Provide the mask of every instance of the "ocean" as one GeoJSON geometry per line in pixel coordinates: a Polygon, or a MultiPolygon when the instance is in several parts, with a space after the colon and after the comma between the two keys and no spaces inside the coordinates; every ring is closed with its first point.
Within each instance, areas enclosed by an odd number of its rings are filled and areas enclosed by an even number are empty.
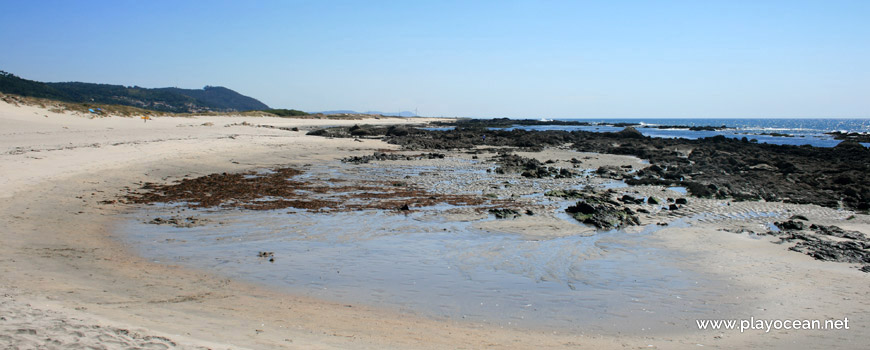
{"type": "MultiPolygon", "coordinates": [[[[636,129],[646,136],[654,137],[696,139],[721,135],[726,137],[755,139],[761,143],[784,145],[809,145],[819,147],[833,147],[842,142],[825,133],[838,131],[845,132],[870,133],[870,119],[700,119],[652,118],[650,119],[560,119],[560,121],[572,121],[587,122],[594,125],[582,126],[550,125],[535,125],[529,126],[517,125],[503,130],[521,129],[530,130],[564,130],[569,131],[578,130],[596,132],[611,132],[620,131],[623,127],[610,126],[619,123],[637,123],[636,129]],[[717,131],[692,131],[687,128],[669,129],[660,129],[656,126],[725,126],[729,129],[717,131]],[[771,135],[769,134],[784,134],[790,136],[771,135]]],[[[870,143],[861,143],[866,147],[870,147],[870,143]]],[[[442,130],[451,128],[438,128],[442,130]]]]}

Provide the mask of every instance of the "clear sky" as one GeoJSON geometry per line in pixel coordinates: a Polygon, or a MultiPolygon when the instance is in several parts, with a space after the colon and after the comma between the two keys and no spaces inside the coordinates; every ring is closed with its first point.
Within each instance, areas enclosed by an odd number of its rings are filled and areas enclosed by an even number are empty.
{"type": "Polygon", "coordinates": [[[293,108],[311,111],[346,109],[393,112],[418,109],[421,115],[442,116],[585,118],[628,117],[870,117],[870,1],[702,1],[210,1],[30,1],[0,0],[0,69],[38,81],[78,81],[159,87],[201,88],[206,85],[225,86],[279,108],[293,108]]]}

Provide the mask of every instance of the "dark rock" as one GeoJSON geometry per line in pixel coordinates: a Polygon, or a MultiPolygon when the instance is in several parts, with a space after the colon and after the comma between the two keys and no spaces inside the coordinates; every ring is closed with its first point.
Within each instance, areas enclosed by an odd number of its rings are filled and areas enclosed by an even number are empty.
{"type": "Polygon", "coordinates": [[[523,157],[512,154],[501,154],[495,158],[496,162],[500,164],[500,167],[496,169],[496,173],[500,174],[515,173],[520,173],[522,177],[535,178],[571,178],[579,175],[567,169],[546,166],[536,159],[523,157]]]}
{"type": "Polygon", "coordinates": [[[188,228],[207,225],[206,224],[211,220],[199,218],[193,216],[183,217],[177,216],[173,216],[169,218],[164,218],[158,217],[151,220],[147,222],[148,224],[163,225],[170,225],[179,228],[188,228]]]}
{"type": "Polygon", "coordinates": [[[407,136],[410,132],[408,128],[403,126],[390,126],[386,132],[386,136],[407,136]]]}
{"type": "Polygon", "coordinates": [[[835,131],[837,132],[833,132],[825,133],[831,135],[834,139],[839,140],[845,140],[839,144],[851,141],[851,142],[858,143],[862,142],[865,143],[870,143],[870,133],[861,133],[855,132],[847,133],[839,131],[835,131]]]}
{"type": "MultiPolygon", "coordinates": [[[[626,182],[667,186],[685,186],[693,196],[724,198],[732,198],[739,201],[756,200],[784,201],[789,203],[812,204],[835,208],[841,205],[849,209],[870,210],[870,182],[866,179],[870,171],[870,149],[852,141],[864,135],[841,136],[847,140],[832,148],[763,144],[753,140],[740,140],[719,136],[694,140],[680,139],[649,138],[630,128],[618,133],[602,133],[579,131],[565,131],[489,130],[484,125],[507,125],[516,121],[499,119],[461,121],[451,122],[455,129],[446,131],[432,131],[415,129],[406,136],[391,135],[385,136],[387,141],[411,149],[470,149],[483,145],[501,148],[512,147],[532,150],[571,143],[577,151],[638,156],[649,161],[651,166],[631,176],[626,182]]],[[[345,127],[310,133],[327,137],[352,137],[351,132],[345,127]]],[[[520,168],[517,172],[536,177],[548,172],[520,168]]],[[[388,128],[366,127],[373,135],[385,135],[388,128]]],[[[528,125],[540,125],[539,121],[528,125]]]]}
{"type": "Polygon", "coordinates": [[[683,181],[682,185],[686,187],[687,191],[692,195],[697,197],[706,198],[710,198],[717,194],[718,190],[718,187],[712,184],[707,185],[696,182],[683,181]]]}
{"type": "Polygon", "coordinates": [[[773,224],[781,230],[803,230],[804,226],[803,222],[791,220],[783,222],[776,222],[773,224]]]}
{"type": "Polygon", "coordinates": [[[306,135],[315,136],[327,136],[329,132],[325,129],[315,129],[317,130],[312,130],[306,133],[306,135]]]}
{"type": "Polygon", "coordinates": [[[651,205],[656,205],[660,204],[660,201],[654,197],[650,197],[647,199],[647,203],[651,205]]]}
{"type": "Polygon", "coordinates": [[[575,205],[567,207],[566,212],[573,214],[580,214],[589,215],[595,213],[597,210],[597,208],[591,204],[590,204],[585,201],[579,201],[575,205]]]}
{"type": "Polygon", "coordinates": [[[639,220],[630,209],[620,206],[607,198],[608,194],[587,194],[574,205],[567,208],[566,212],[576,219],[581,222],[592,225],[600,229],[610,229],[639,224],[639,220]]]}
{"type": "Polygon", "coordinates": [[[363,156],[353,156],[344,158],[340,161],[347,163],[364,164],[374,161],[385,161],[408,160],[435,159],[442,159],[446,157],[444,153],[424,153],[413,155],[408,155],[393,153],[376,152],[371,155],[363,156]]]}
{"type": "Polygon", "coordinates": [[[367,136],[372,135],[372,132],[366,129],[360,128],[359,128],[355,130],[351,130],[351,135],[356,136],[367,136]]]}
{"type": "Polygon", "coordinates": [[[511,209],[501,208],[503,209],[490,209],[489,212],[494,215],[498,219],[512,219],[521,215],[518,211],[511,209]]]}
{"type": "Polygon", "coordinates": [[[675,204],[670,204],[668,208],[668,210],[675,211],[673,210],[677,210],[680,208],[675,204]]]}
{"type": "MultiPolygon", "coordinates": [[[[726,125],[720,126],[689,126],[688,129],[692,131],[716,131],[728,129],[726,125]]],[[[686,126],[676,125],[657,125],[656,128],[661,129],[683,129],[687,128],[686,126]]]]}
{"type": "Polygon", "coordinates": [[[633,127],[629,126],[624,128],[624,129],[620,131],[615,133],[616,136],[622,138],[636,138],[634,139],[640,138],[640,139],[644,138],[643,134],[633,127]]]}
{"type": "Polygon", "coordinates": [[[809,221],[807,220],[809,219],[802,215],[794,215],[789,218],[791,220],[798,220],[809,221]]]}
{"type": "MultiPolygon", "coordinates": [[[[870,242],[861,232],[847,231],[835,226],[829,226],[811,225],[810,229],[817,234],[808,234],[804,231],[792,230],[778,232],[771,232],[767,234],[780,236],[780,241],[774,243],[797,242],[789,250],[803,253],[811,256],[818,260],[864,264],[870,264],[870,242]],[[840,237],[840,240],[829,240],[826,236],[840,237]]],[[[777,226],[788,227],[793,223],[797,223],[802,227],[803,223],[798,221],[788,221],[784,223],[776,223],[777,226]]]]}
{"type": "Polygon", "coordinates": [[[688,203],[687,199],[685,198],[679,198],[675,200],[675,204],[682,205],[687,205],[688,203]]]}
{"type": "Polygon", "coordinates": [[[859,143],[859,142],[847,140],[848,141],[843,141],[836,145],[834,148],[843,149],[850,149],[860,151],[864,151],[868,149],[859,143]]]}
{"type": "Polygon", "coordinates": [[[411,209],[409,205],[407,204],[405,204],[398,209],[401,211],[409,211],[411,209]]]}
{"type": "Polygon", "coordinates": [[[606,165],[600,167],[596,170],[596,174],[602,177],[614,179],[623,179],[625,172],[622,168],[616,166],[606,165]]]}
{"type": "Polygon", "coordinates": [[[816,225],[814,224],[810,226],[810,229],[821,235],[843,238],[867,242],[870,241],[863,233],[856,231],[847,231],[837,226],[830,225],[832,226],[816,225]]]}
{"type": "Polygon", "coordinates": [[[790,248],[790,250],[801,252],[811,256],[818,260],[852,263],[862,263],[866,264],[870,263],[870,245],[862,242],[850,241],[837,242],[803,237],[794,247],[790,248]]]}
{"type": "Polygon", "coordinates": [[[643,204],[644,200],[641,198],[636,198],[632,196],[625,194],[627,195],[623,195],[620,199],[623,203],[632,204],[643,204]]]}

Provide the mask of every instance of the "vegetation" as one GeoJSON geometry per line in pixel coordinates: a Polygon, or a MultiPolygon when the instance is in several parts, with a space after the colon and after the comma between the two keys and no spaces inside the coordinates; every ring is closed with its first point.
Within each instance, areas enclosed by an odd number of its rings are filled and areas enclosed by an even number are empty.
{"type": "Polygon", "coordinates": [[[266,109],[261,111],[263,112],[270,113],[280,117],[290,117],[307,116],[310,114],[303,111],[292,109],[266,109]]]}
{"type": "MultiPolygon", "coordinates": [[[[59,113],[69,112],[86,114],[94,117],[109,116],[164,116],[187,117],[197,115],[212,115],[216,116],[225,115],[228,113],[216,112],[182,113],[178,113],[150,110],[131,106],[90,103],[73,103],[44,98],[26,97],[15,95],[0,93],[0,100],[10,104],[17,105],[38,106],[59,113]]],[[[257,117],[268,116],[273,115],[260,111],[245,111],[243,112],[233,112],[233,115],[257,117]]]]}
{"type": "Polygon", "coordinates": [[[46,83],[24,79],[7,72],[0,71],[0,92],[28,97],[51,99],[67,102],[100,105],[122,105],[163,112],[182,113],[217,112],[231,112],[269,109],[269,107],[256,99],[239,94],[232,90],[222,87],[207,86],[200,90],[191,89],[165,88],[150,89],[135,86],[129,87],[116,85],[74,82],[46,83]]]}
{"type": "Polygon", "coordinates": [[[107,116],[111,115],[124,116],[153,116],[178,115],[171,113],[144,109],[130,106],[118,105],[112,105],[89,103],[70,103],[51,99],[30,97],[25,97],[18,95],[8,95],[0,92],[0,100],[10,104],[19,105],[26,105],[37,106],[48,109],[54,112],[72,112],[90,114],[97,116],[107,116]],[[90,110],[94,110],[93,114],[90,110]]]}

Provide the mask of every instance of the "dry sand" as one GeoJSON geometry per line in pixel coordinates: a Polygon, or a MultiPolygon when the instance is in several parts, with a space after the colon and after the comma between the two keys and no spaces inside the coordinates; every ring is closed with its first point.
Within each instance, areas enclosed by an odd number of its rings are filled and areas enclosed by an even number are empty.
{"type": "MultiPolygon", "coordinates": [[[[721,229],[751,228],[762,232],[763,221],[751,213],[772,211],[804,214],[816,223],[832,224],[870,234],[870,220],[865,214],[844,222],[849,213],[825,208],[774,203],[732,203],[693,199],[685,212],[716,214],[698,218],[690,228],[668,228],[655,233],[657,244],[685,252],[685,263],[700,267],[745,289],[733,301],[757,310],[745,318],[849,318],[851,329],[838,331],[688,331],[679,334],[651,335],[628,329],[621,335],[584,335],[496,328],[486,325],[429,319],[361,305],[348,305],[286,294],[179,266],[153,263],[138,257],[114,237],[121,205],[103,204],[143,181],[171,181],[186,176],[282,165],[314,163],[394,147],[375,140],[328,139],[303,135],[305,127],[355,124],[361,121],[234,117],[156,118],[146,123],[137,118],[95,118],[79,115],[53,113],[44,109],[0,103],[0,221],[0,347],[28,349],[104,348],[321,349],[346,348],[378,349],[389,348],[435,349],[454,348],[699,348],[865,348],[870,342],[870,276],[847,264],[820,262],[750,235],[725,232],[721,229]],[[238,125],[243,123],[303,128],[302,132],[238,125]]],[[[399,123],[398,119],[364,120],[368,123],[399,123]]],[[[656,192],[662,189],[641,187],[631,190],[656,192]]]]}

